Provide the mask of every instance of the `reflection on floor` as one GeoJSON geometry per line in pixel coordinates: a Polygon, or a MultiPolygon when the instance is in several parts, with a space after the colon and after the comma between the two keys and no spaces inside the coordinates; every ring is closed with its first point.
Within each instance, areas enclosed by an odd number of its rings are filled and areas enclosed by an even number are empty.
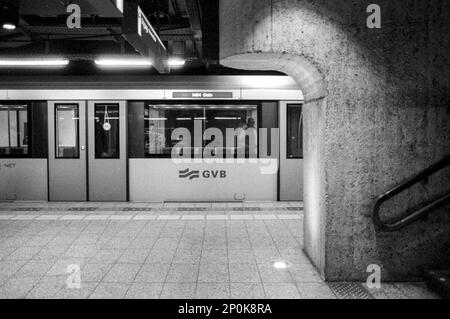
{"type": "Polygon", "coordinates": [[[270,202],[255,203],[173,203],[163,204],[119,203],[0,203],[0,298],[247,298],[437,298],[421,283],[383,284],[382,289],[369,291],[361,283],[329,285],[323,281],[302,251],[303,225],[303,204],[299,202],[274,203],[270,202]]]}

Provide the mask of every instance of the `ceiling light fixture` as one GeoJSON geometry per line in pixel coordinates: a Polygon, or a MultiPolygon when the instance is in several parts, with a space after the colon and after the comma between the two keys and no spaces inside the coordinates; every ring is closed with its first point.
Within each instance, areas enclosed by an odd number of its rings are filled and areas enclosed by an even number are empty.
{"type": "Polygon", "coordinates": [[[2,29],[9,30],[14,30],[16,29],[16,25],[15,25],[11,23],[4,23],[2,27],[4,28],[2,29]]]}
{"type": "Polygon", "coordinates": [[[0,59],[0,67],[57,67],[64,66],[68,65],[70,61],[65,59],[54,59],[50,60],[48,59],[28,60],[6,59],[0,59]]]}
{"type": "Polygon", "coordinates": [[[185,65],[186,61],[182,59],[169,59],[168,62],[168,66],[173,67],[181,67],[185,65]]]}
{"type": "Polygon", "coordinates": [[[152,66],[152,62],[148,60],[128,59],[97,59],[99,60],[95,60],[95,64],[101,67],[113,68],[134,67],[150,67],[152,66]]]}

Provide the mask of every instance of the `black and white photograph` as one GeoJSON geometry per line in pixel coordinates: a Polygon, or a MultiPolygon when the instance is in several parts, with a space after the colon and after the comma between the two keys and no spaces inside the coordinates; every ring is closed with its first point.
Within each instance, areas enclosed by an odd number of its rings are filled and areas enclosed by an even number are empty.
{"type": "Polygon", "coordinates": [[[291,318],[281,313],[314,299],[323,302],[350,300],[450,299],[450,2],[446,0],[0,0],[0,299],[23,300],[139,300],[164,309],[164,318],[291,318]]]}

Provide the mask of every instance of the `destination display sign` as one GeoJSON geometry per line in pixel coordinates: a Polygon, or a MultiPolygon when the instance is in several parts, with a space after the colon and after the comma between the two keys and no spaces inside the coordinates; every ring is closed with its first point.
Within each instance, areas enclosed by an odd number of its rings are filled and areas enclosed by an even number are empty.
{"type": "Polygon", "coordinates": [[[185,92],[173,92],[172,94],[172,98],[177,98],[196,99],[232,99],[233,97],[233,92],[215,92],[193,91],[187,91],[185,92]]]}

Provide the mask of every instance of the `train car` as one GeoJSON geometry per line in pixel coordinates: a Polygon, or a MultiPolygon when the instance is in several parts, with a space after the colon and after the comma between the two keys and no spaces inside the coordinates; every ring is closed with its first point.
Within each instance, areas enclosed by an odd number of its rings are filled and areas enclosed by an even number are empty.
{"type": "Polygon", "coordinates": [[[151,78],[104,78],[74,77],[37,79],[9,77],[0,84],[0,200],[23,201],[130,201],[136,202],[205,201],[251,201],[302,200],[303,166],[302,92],[291,77],[283,76],[166,76],[151,78]],[[248,146],[250,130],[258,142],[253,150],[248,146]],[[174,150],[181,150],[180,158],[174,158],[174,150]],[[240,133],[244,132],[244,142],[239,145],[240,133]],[[240,158],[237,154],[241,149],[244,156],[240,158]]]}

